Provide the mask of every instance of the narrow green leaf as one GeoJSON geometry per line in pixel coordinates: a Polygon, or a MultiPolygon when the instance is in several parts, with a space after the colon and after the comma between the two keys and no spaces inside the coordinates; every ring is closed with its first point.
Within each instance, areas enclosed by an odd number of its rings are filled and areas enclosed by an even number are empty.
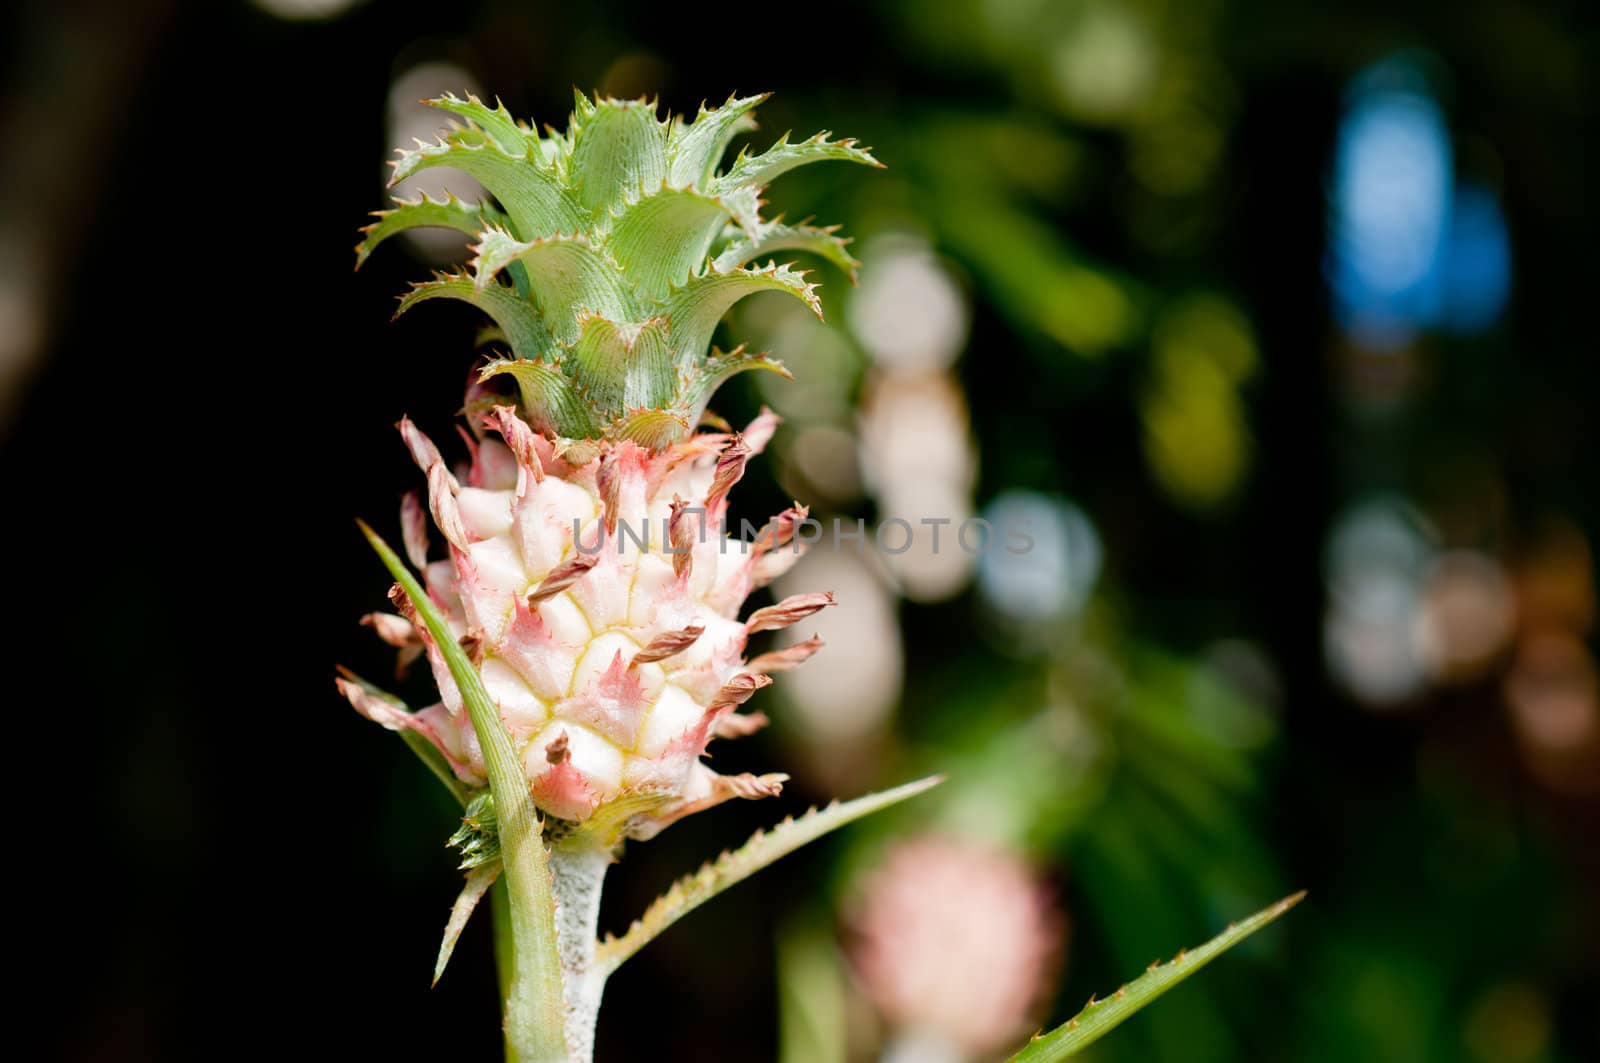
{"type": "Polygon", "coordinates": [[[524,268],[530,296],[549,334],[562,343],[573,343],[578,337],[580,311],[587,310],[618,320],[625,319],[631,307],[626,280],[617,264],[581,235],[540,237],[530,241],[519,241],[499,228],[486,229],[475,246],[474,279],[479,287],[491,286],[497,273],[516,262],[524,268]]]}
{"type": "Polygon", "coordinates": [[[400,158],[395,161],[390,186],[424,169],[441,166],[457,169],[481,182],[508,213],[516,236],[525,239],[588,228],[588,215],[566,187],[553,167],[534,149],[522,155],[509,155],[480,131],[456,130],[437,142],[412,149],[400,149],[400,158]]]}
{"type": "Polygon", "coordinates": [[[573,439],[586,439],[596,434],[598,421],[592,408],[578,392],[573,383],[558,364],[538,360],[504,359],[490,362],[480,371],[480,380],[503,374],[509,375],[517,382],[524,413],[535,430],[573,439]]]}
{"type": "Polygon", "coordinates": [[[709,110],[702,104],[693,124],[675,126],[670,135],[668,147],[669,166],[668,181],[675,186],[690,184],[702,189],[708,188],[717,166],[732,139],[741,132],[756,129],[756,122],[750,111],[770,97],[766,93],[741,99],[732,97],[721,107],[709,110]]]}
{"type": "Polygon", "coordinates": [[[642,100],[621,101],[609,98],[579,105],[568,127],[573,146],[570,163],[572,181],[581,204],[600,215],[647,190],[659,188],[666,178],[666,129],[656,116],[655,104],[642,100]]]}
{"type": "Polygon", "coordinates": [[[722,202],[691,189],[662,188],[627,205],[614,223],[605,246],[640,292],[653,299],[664,298],[673,287],[681,285],[706,262],[712,243],[733,214],[722,202]]]}
{"type": "Polygon", "coordinates": [[[755,155],[742,152],[728,172],[711,183],[710,189],[717,195],[740,188],[757,188],[764,187],[783,174],[797,167],[820,161],[848,161],[881,168],[881,164],[865,149],[858,147],[853,139],[829,141],[827,132],[821,132],[799,143],[789,144],[786,134],[767,150],[755,155]]]}
{"type": "MultiPolygon", "coordinates": [[[[491,914],[497,982],[501,1001],[509,998],[511,988],[515,981],[516,949],[512,933],[511,907],[505,878],[503,873],[490,889],[491,914]]],[[[507,1063],[515,1063],[514,1050],[507,1036],[507,1063]]]]}
{"type": "Polygon", "coordinates": [[[522,128],[501,102],[496,98],[496,105],[492,110],[470,92],[464,100],[446,92],[442,97],[423,101],[429,105],[465,118],[479,128],[502,150],[511,155],[520,157],[526,155],[531,148],[536,149],[540,138],[536,132],[522,128]]]}
{"type": "Polygon", "coordinates": [[[759,269],[712,270],[691,278],[684,286],[674,290],[661,304],[670,322],[670,331],[677,369],[684,373],[695,366],[707,348],[718,322],[733,305],[747,296],[764,291],[782,291],[801,299],[820,317],[823,313],[813,285],[805,282],[804,274],[784,266],[775,265],[759,269]]]}
{"type": "Polygon", "coordinates": [[[813,809],[797,819],[787,819],[771,829],[755,833],[742,847],[705,864],[698,872],[678,880],[667,892],[658,898],[621,938],[606,938],[596,952],[596,967],[608,974],[675,922],[715,896],[796,849],[844,825],[926,791],[943,781],[941,776],[934,776],[842,803],[836,802],[821,810],[813,809]]]}
{"type": "Polygon", "coordinates": [[[753,238],[736,239],[717,255],[713,262],[715,269],[726,270],[738,267],[781,250],[801,251],[818,255],[839,268],[855,284],[860,263],[845,249],[850,240],[836,236],[839,226],[817,227],[802,225],[789,226],[780,222],[761,224],[753,238]]]}
{"type": "Polygon", "coordinates": [[[653,318],[638,325],[621,325],[602,316],[588,316],[583,319],[580,335],[567,361],[578,383],[595,406],[607,414],[623,409],[642,407],[660,408],[671,404],[677,388],[678,376],[669,345],[667,320],[662,317],[653,318]]]}
{"type": "Polygon", "coordinates": [[[447,620],[396,553],[365,522],[358,522],[370,544],[408,597],[443,658],[459,690],[481,747],[498,818],[503,861],[509,894],[516,957],[513,984],[504,1006],[508,1045],[522,1063],[565,1063],[567,1057],[564,1028],[564,1000],[560,961],[556,949],[553,901],[547,854],[529,788],[520,761],[481,678],[449,628],[447,620]]]}
{"type": "Polygon", "coordinates": [[[436,985],[444,972],[452,955],[457,942],[471,915],[485,894],[501,874],[502,868],[501,863],[497,860],[491,863],[475,867],[468,872],[463,888],[454,904],[444,932],[436,962],[432,984],[436,985]]]}
{"type": "Polygon", "coordinates": [[[1075,1017],[1048,1034],[1036,1037],[1010,1059],[1010,1063],[1049,1063],[1070,1057],[1100,1038],[1161,995],[1237,943],[1275,920],[1306,896],[1303,891],[1285,898],[1242,922],[1233,925],[1197,949],[1181,952],[1167,964],[1154,964],[1140,977],[1119,989],[1105,1000],[1093,1000],[1075,1017]]]}
{"type": "Polygon", "coordinates": [[[424,194],[414,201],[397,200],[393,209],[374,212],[375,221],[359,230],[366,235],[355,250],[357,256],[356,269],[360,268],[376,247],[393,235],[406,230],[422,227],[450,228],[472,235],[489,224],[504,218],[498,210],[490,206],[464,202],[448,192],[444,200],[436,200],[424,194]]]}
{"type": "Polygon", "coordinates": [[[453,299],[469,303],[488,314],[503,333],[517,358],[532,359],[554,348],[555,341],[532,304],[520,298],[510,289],[497,284],[480,285],[471,278],[459,275],[441,274],[432,281],[414,284],[411,291],[401,298],[395,317],[402,315],[420,303],[437,298],[453,299]]]}

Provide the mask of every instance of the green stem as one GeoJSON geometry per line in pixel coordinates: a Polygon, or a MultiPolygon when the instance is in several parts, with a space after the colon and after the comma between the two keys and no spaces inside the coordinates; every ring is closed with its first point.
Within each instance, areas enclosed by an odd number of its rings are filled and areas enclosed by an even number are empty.
{"type": "MultiPolygon", "coordinates": [[[[490,897],[495,961],[499,994],[502,1005],[508,998],[515,976],[515,958],[516,950],[512,932],[510,899],[503,874],[491,888],[490,897]]],[[[507,1034],[505,1047],[507,1063],[519,1063],[512,1038],[507,1034]]]]}
{"type": "Polygon", "coordinates": [[[544,838],[519,757],[479,674],[453,634],[446,619],[399,556],[365,523],[357,523],[409,600],[451,673],[478,740],[496,809],[513,952],[511,979],[504,997],[504,1021],[508,1057],[518,1063],[566,1063],[565,1011],[561,964],[556,947],[555,906],[544,838]]]}

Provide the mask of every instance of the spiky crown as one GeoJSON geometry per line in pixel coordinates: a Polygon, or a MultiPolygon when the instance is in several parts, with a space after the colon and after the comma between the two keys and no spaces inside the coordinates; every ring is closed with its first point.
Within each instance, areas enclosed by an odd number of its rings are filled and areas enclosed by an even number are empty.
{"type": "Polygon", "coordinates": [[[780,250],[807,251],[831,260],[853,278],[856,265],[836,229],[762,220],[760,193],[773,179],[798,166],[828,159],[880,165],[852,140],[830,141],[826,132],[792,144],[786,134],[763,153],[741,152],[725,172],[717,167],[733,137],[756,126],[751,112],[767,95],[730,99],[718,109],[701,108],[692,123],[673,115],[658,121],[656,102],[589,98],[578,92],[567,131],[541,133],[514,119],[499,101],[492,110],[472,95],[423,101],[463,119],[434,143],[398,151],[391,185],[431,166],[451,167],[479,181],[495,202],[466,203],[450,194],[438,201],[425,195],[376,214],[356,249],[358,269],[376,246],[399,231],[421,226],[450,227],[476,236],[468,272],[439,274],[403,295],[397,315],[430,298],[468,301],[494,319],[494,338],[511,349],[482,368],[483,378],[506,374],[517,382],[524,414],[536,429],[565,440],[629,439],[655,450],[681,441],[696,427],[715,388],[745,369],[787,370],[767,355],[709,350],[713,331],[728,308],[747,295],[768,290],[788,292],[821,313],[815,289],[793,265],[749,265],[780,250]]]}

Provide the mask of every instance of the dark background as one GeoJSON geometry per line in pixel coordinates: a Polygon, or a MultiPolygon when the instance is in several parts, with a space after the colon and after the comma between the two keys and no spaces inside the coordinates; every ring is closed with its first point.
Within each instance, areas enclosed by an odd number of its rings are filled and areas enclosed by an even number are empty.
{"type": "MultiPolygon", "coordinates": [[[[1183,46],[1226,75],[1232,96],[1214,176],[1170,216],[1201,235],[1163,252],[1137,238],[1127,130],[1057,115],[1003,55],[953,56],[934,16],[911,5],[600,5],[367,3],[331,21],[288,22],[250,5],[142,3],[20,6],[7,13],[1,277],[30,309],[0,321],[29,355],[8,366],[4,448],[13,760],[25,768],[12,807],[13,973],[29,1002],[12,1035],[44,1035],[44,1058],[138,1060],[272,1055],[490,1059],[498,1043],[487,932],[474,924],[441,986],[428,990],[429,965],[457,878],[442,844],[453,812],[403,750],[343,707],[330,682],[335,661],[379,674],[385,661],[354,620],[382,603],[386,581],[350,522],[362,515],[386,526],[413,473],[390,427],[403,411],[442,431],[470,362],[468,315],[441,311],[387,326],[394,294],[424,270],[398,249],[351,275],[353,232],[382,200],[385,98],[395,74],[422,58],[462,63],[518,114],[562,125],[574,84],[630,91],[643,70],[673,111],[737,91],[774,90],[765,130],[833,128],[871,142],[973,294],[973,338],[959,369],[981,455],[979,501],[1013,485],[1066,492],[1097,520],[1107,547],[1103,588],[1123,641],[1186,659],[1223,632],[1257,640],[1280,677],[1276,738],[1246,762],[1249,781],[1216,847],[1202,829],[1189,860],[1162,866],[1157,889],[1108,908],[1103,840],[1086,824],[1042,845],[1076,929],[1055,1018],[1127,974],[1123,945],[1149,921],[1165,954],[1291,888],[1311,889],[1274,951],[1207,972],[1205,993],[1130,1025],[1101,1058],[1592,1059],[1600,1052],[1600,829],[1593,758],[1553,777],[1528,760],[1501,692],[1516,651],[1472,681],[1416,695],[1398,713],[1368,713],[1336,687],[1323,661],[1321,551],[1335,514],[1362,483],[1394,487],[1493,530],[1474,544],[1512,563],[1552,518],[1594,541],[1596,513],[1592,168],[1594,23],[1580,3],[1204,4],[1208,34],[1183,46]],[[1400,47],[1426,47],[1448,73],[1447,111],[1466,142],[1483,145],[1513,238],[1513,301],[1495,329],[1471,339],[1422,339],[1409,351],[1411,415],[1395,441],[1368,444],[1323,274],[1329,169],[1345,84],[1366,64],[1400,47]],[[923,134],[947,115],[1029,121],[1070,139],[1088,162],[1068,195],[1034,204],[1029,216],[1149,293],[1203,284],[1229,292],[1253,324],[1261,366],[1245,397],[1255,460],[1231,502],[1200,513],[1167,499],[1144,465],[1134,395],[1148,371],[1137,335],[1097,359],[1062,350],[1006,308],[1007,276],[954,231],[955,210],[971,201],[923,134]],[[1509,1043],[1471,1023],[1506,984],[1537,1014],[1513,1013],[1509,1043]],[[1254,886],[1204,893],[1230,866],[1254,886]],[[1191,1019],[1204,999],[1234,1033],[1191,1019]]],[[[821,847],[743,885],[639,956],[611,984],[600,1028],[601,1058],[768,1058],[775,1040],[774,927],[833,888],[841,847],[821,847]]],[[[968,754],[986,730],[948,722],[995,686],[1032,690],[1041,665],[1013,661],[982,640],[970,594],[937,606],[902,605],[909,671],[899,727],[910,754],[881,766],[882,782],[968,754]]],[[[665,883],[780,811],[740,805],[633,849],[608,892],[605,925],[619,930],[665,883]]],[[[797,201],[833,220],[862,218],[872,174],[797,174],[797,201]]],[[[718,759],[722,770],[785,763],[784,742],[765,736],[718,759]]],[[[781,801],[788,812],[828,793],[803,777],[781,801]]],[[[783,493],[751,476],[752,507],[783,493]]]]}

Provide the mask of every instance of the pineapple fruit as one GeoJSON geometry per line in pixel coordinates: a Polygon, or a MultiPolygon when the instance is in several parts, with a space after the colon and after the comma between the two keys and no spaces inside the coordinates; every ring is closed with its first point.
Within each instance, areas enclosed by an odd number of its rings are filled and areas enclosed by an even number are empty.
{"type": "Polygon", "coordinates": [[[459,119],[437,142],[399,151],[393,180],[439,165],[471,175],[488,193],[483,202],[421,197],[378,213],[357,248],[357,267],[387,238],[417,226],[456,228],[473,236],[467,269],[413,285],[396,316],[432,299],[458,299],[481,309],[492,322],[480,338],[494,350],[465,397],[465,460],[455,464],[407,418],[398,427],[428,486],[400,507],[407,562],[365,529],[392,576],[394,611],[364,618],[407,661],[426,656],[441,698],[419,712],[348,672],[337,683],[358,712],[401,735],[465,807],[457,844],[467,876],[438,953],[437,979],[471,911],[503,874],[504,1014],[508,1058],[579,1063],[590,1058],[600,997],[609,972],[685,913],[808,840],[932,785],[927,780],[788,820],[669,889],[621,938],[596,940],[600,888],[624,838],[646,839],[681,817],[729,799],[776,795],[783,774],[722,776],[700,761],[711,739],[751,733],[765,718],[739,708],[776,673],[800,664],[821,646],[815,638],[746,660],[748,637],[793,624],[833,603],[827,592],[802,593],[739,617],[745,598],[793,564],[803,545],[804,507],[795,504],[748,538],[726,532],[727,496],[778,423],[766,409],[740,433],[705,411],[716,386],[745,369],[787,373],[770,356],[710,348],[713,332],[730,306],[753,292],[782,291],[821,313],[813,283],[774,253],[808,251],[854,275],[856,264],[836,230],[761,218],[761,189],[791,168],[826,159],[878,165],[866,149],[821,135],[720,162],[765,96],[735,98],[690,120],[658,119],[654,103],[578,97],[566,132],[539,132],[471,96],[427,101],[459,119]],[[429,516],[444,544],[430,553],[429,516]]]}
{"type": "MultiPolygon", "coordinates": [[[[700,761],[710,740],[750,733],[764,720],[739,708],[776,673],[800,664],[821,646],[815,638],[746,660],[748,636],[794,624],[833,602],[826,592],[801,593],[738,619],[745,598],[797,559],[807,511],[795,504],[747,540],[724,529],[728,494],[777,426],[767,410],[740,433],[717,424],[705,407],[719,383],[743,370],[785,371],[768,356],[709,348],[720,318],[746,294],[780,290],[821,311],[806,274],[770,259],[778,251],[812,252],[852,274],[857,265],[834,230],[762,219],[761,189],[790,168],[827,159],[878,165],[865,149],[821,135],[719,163],[763,95],[661,122],[653,103],[579,97],[566,133],[537,131],[472,97],[428,101],[460,120],[436,142],[400,151],[395,181],[431,166],[471,175],[491,197],[476,203],[424,197],[378,213],[357,250],[357,267],[388,237],[418,226],[455,228],[475,238],[466,272],[441,274],[403,296],[399,313],[438,297],[470,302],[493,321],[484,337],[498,348],[466,395],[465,461],[455,465],[408,419],[399,430],[427,483],[426,499],[408,494],[400,510],[407,563],[369,529],[366,534],[393,577],[395,613],[371,613],[365,621],[407,661],[427,657],[441,700],[419,712],[348,672],[337,683],[358,712],[400,734],[464,806],[456,836],[468,878],[447,925],[434,973],[437,980],[469,915],[498,879],[506,903],[496,906],[506,1055],[517,1063],[588,1063],[605,980],[630,956],[697,906],[812,839],[935,786],[929,778],[788,819],[675,883],[619,937],[597,938],[601,884],[624,839],[646,839],[681,817],[731,798],[775,795],[783,775],[719,776],[700,761]],[[429,552],[429,515],[444,542],[437,559],[429,552]]],[[[1085,1027],[1077,1020],[1029,1044],[1015,1059],[1054,1058],[1100,1035],[1221,950],[1281,914],[1293,897],[1119,991],[1085,1027]]]]}
{"type": "MultiPolygon", "coordinates": [[[[411,560],[425,573],[428,595],[449,614],[452,634],[467,647],[520,755],[539,810],[565,824],[644,838],[680,816],[726,799],[776,794],[783,775],[718,776],[699,760],[709,740],[749,733],[764,720],[736,710],[777,671],[799,664],[821,645],[814,640],[746,661],[748,635],[786,626],[831,603],[826,593],[802,594],[738,620],[745,596],[781,573],[800,553],[794,533],[806,511],[797,506],[774,518],[752,542],[728,535],[722,526],[729,491],[771,436],[777,419],[767,411],[743,431],[696,432],[715,387],[749,368],[784,373],[782,364],[764,355],[709,349],[713,331],[731,304],[756,291],[782,291],[821,311],[813,286],[793,266],[757,262],[783,250],[809,251],[853,273],[856,265],[834,230],[761,219],[760,191],[793,166],[830,159],[877,165],[866,149],[821,135],[718,164],[764,96],[734,99],[689,121],[658,119],[654,103],[579,97],[566,133],[540,133],[470,96],[428,101],[463,120],[436,142],[398,153],[393,180],[439,165],[470,174],[494,196],[492,204],[422,198],[379,213],[357,249],[358,265],[386,238],[414,226],[450,226],[475,235],[469,270],[418,284],[401,300],[400,314],[436,297],[463,300],[486,312],[502,355],[487,362],[466,403],[470,459],[458,473],[413,423],[401,421],[401,434],[427,479],[427,508],[446,542],[449,559],[428,561],[423,506],[408,498],[401,516],[411,560]],[[515,382],[515,402],[489,390],[501,379],[515,382]]],[[[461,783],[472,789],[486,784],[482,756],[450,672],[402,593],[398,614],[367,620],[387,640],[429,656],[442,704],[408,715],[353,680],[340,682],[357,709],[386,726],[411,728],[435,745],[461,783]]]]}

